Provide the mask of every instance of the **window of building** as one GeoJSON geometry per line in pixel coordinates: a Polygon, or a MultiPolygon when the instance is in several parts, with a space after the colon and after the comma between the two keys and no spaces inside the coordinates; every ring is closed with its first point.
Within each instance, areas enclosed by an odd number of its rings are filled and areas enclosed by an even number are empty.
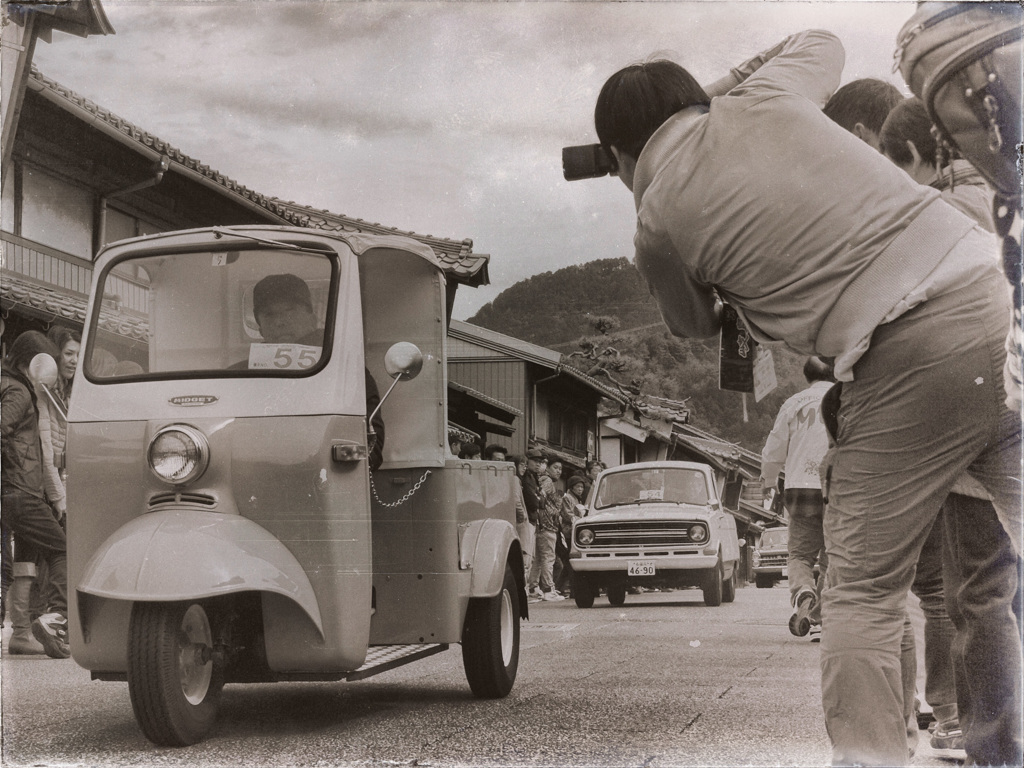
{"type": "Polygon", "coordinates": [[[94,196],[89,190],[72,184],[27,164],[22,167],[21,224],[20,236],[85,259],[91,259],[94,207],[94,196]]]}

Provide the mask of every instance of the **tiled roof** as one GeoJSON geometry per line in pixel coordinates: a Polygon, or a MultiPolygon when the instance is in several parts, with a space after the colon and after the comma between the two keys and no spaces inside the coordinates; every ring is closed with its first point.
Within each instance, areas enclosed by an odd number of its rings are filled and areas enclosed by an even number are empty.
{"type": "Polygon", "coordinates": [[[488,404],[497,409],[515,417],[519,417],[523,416],[523,412],[497,399],[464,385],[449,379],[447,385],[449,388],[468,395],[473,398],[483,403],[488,404]]]}
{"type": "Polygon", "coordinates": [[[463,443],[476,442],[482,438],[477,433],[453,423],[455,422],[447,421],[447,433],[449,442],[456,439],[463,443]]]}
{"type": "Polygon", "coordinates": [[[87,114],[119,136],[149,151],[165,155],[175,164],[222,188],[227,193],[264,210],[278,222],[328,231],[360,232],[406,236],[424,243],[434,250],[447,276],[453,281],[474,287],[489,284],[488,264],[490,255],[472,253],[472,239],[465,239],[460,241],[419,234],[332,213],[258,193],[191,157],[164,141],[44,75],[33,67],[29,81],[29,86],[64,108],[70,106],[87,114]]]}
{"type": "Polygon", "coordinates": [[[691,412],[684,401],[674,400],[650,395],[640,394],[632,403],[642,414],[650,418],[658,418],[673,422],[687,423],[691,412]]]}
{"type": "Polygon", "coordinates": [[[488,264],[490,256],[486,254],[472,254],[472,239],[466,239],[459,241],[427,235],[422,235],[377,223],[373,223],[290,202],[273,199],[276,203],[304,219],[304,226],[323,230],[406,236],[424,243],[433,250],[449,278],[466,285],[476,287],[489,284],[488,264]]]}
{"type": "MultiPolygon", "coordinates": [[[[4,270],[0,284],[0,297],[5,305],[16,306],[23,311],[50,320],[62,318],[85,324],[88,299],[87,295],[70,292],[66,289],[26,279],[4,270]]],[[[148,324],[145,319],[132,317],[123,313],[112,314],[100,309],[100,328],[134,340],[145,340],[148,336],[148,324]]]]}

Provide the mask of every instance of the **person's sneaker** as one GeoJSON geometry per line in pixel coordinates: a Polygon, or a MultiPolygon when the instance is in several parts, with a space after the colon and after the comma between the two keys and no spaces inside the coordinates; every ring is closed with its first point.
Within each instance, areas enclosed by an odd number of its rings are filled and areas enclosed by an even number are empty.
{"type": "Polygon", "coordinates": [[[527,596],[533,598],[542,599],[543,597],[543,593],[539,587],[533,587],[527,591],[527,596]]]}
{"type": "Polygon", "coordinates": [[[810,642],[815,643],[819,643],[821,638],[821,625],[811,625],[809,629],[810,642]]]}
{"type": "Polygon", "coordinates": [[[930,744],[933,750],[940,753],[940,756],[966,759],[965,740],[958,719],[938,724],[930,739],[930,744]]]}
{"type": "Polygon", "coordinates": [[[49,613],[41,616],[32,622],[32,633],[42,646],[49,657],[57,659],[64,659],[70,657],[70,651],[67,641],[67,619],[59,613],[49,613]]]}
{"type": "Polygon", "coordinates": [[[557,591],[553,590],[543,594],[543,601],[560,601],[565,600],[565,597],[560,594],[557,591]]]}

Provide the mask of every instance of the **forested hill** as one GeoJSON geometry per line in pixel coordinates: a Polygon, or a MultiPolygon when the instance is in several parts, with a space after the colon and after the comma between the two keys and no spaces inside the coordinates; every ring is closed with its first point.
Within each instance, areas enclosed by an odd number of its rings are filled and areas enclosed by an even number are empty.
{"type": "Polygon", "coordinates": [[[804,359],[779,346],[772,346],[780,388],[756,404],[752,395],[746,396],[748,421],[744,421],[741,394],[718,390],[718,339],[686,340],[673,337],[663,325],[657,306],[635,268],[625,259],[606,259],[535,275],[506,289],[469,319],[471,323],[560,351],[577,367],[610,381],[638,387],[643,393],[687,401],[693,424],[759,453],[783,400],[806,385],[801,372],[804,359]]]}

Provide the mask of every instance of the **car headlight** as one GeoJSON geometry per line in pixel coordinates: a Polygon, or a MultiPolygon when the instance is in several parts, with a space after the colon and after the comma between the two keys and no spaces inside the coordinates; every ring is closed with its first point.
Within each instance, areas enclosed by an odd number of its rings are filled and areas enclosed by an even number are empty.
{"type": "Polygon", "coordinates": [[[696,543],[704,542],[707,538],[707,531],[705,527],[700,525],[694,525],[689,528],[689,533],[691,540],[696,543]]]}
{"type": "Polygon", "coordinates": [[[175,484],[184,484],[195,480],[204,473],[209,463],[210,454],[208,441],[203,433],[193,427],[177,424],[166,426],[158,431],[151,442],[148,452],[148,462],[153,473],[163,481],[175,484]]]}
{"type": "Polygon", "coordinates": [[[592,529],[586,528],[581,528],[577,530],[576,537],[578,543],[585,546],[593,543],[594,539],[594,533],[592,529]]]}
{"type": "Polygon", "coordinates": [[[752,554],[751,560],[754,567],[760,566],[761,559],[760,552],[755,549],[752,554]]]}

